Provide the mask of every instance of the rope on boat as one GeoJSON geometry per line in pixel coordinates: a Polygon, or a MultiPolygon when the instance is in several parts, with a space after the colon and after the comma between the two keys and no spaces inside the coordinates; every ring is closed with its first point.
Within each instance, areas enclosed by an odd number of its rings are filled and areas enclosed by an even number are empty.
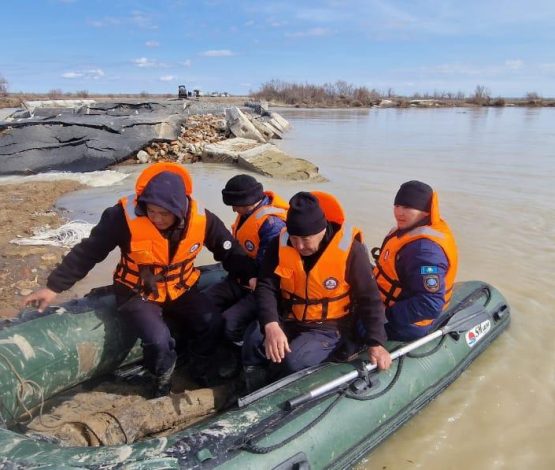
{"type": "Polygon", "coordinates": [[[274,429],[267,430],[271,426],[266,426],[258,435],[250,438],[239,447],[246,451],[257,454],[265,454],[284,446],[309,430],[321,421],[338,403],[344,396],[344,391],[340,391],[338,395],[322,413],[298,431],[292,435],[280,442],[271,446],[258,446],[256,443],[274,431],[274,429]]]}
{"type": "Polygon", "coordinates": [[[34,235],[28,238],[19,237],[9,242],[20,245],[40,245],[61,246],[71,248],[81,241],[81,239],[88,237],[94,225],[90,223],[80,220],[75,220],[63,225],[60,228],[52,229],[45,227],[34,231],[34,235]]]}
{"type": "Polygon", "coordinates": [[[435,353],[438,349],[439,350],[445,341],[447,336],[447,334],[446,334],[441,337],[441,339],[436,346],[429,351],[428,351],[421,353],[411,352],[406,355],[407,356],[411,358],[422,358],[435,353]]]}
{"type": "Polygon", "coordinates": [[[44,397],[44,392],[41,386],[36,382],[31,380],[25,379],[19,374],[11,362],[4,354],[0,353],[0,358],[3,359],[19,382],[19,388],[18,386],[16,397],[19,403],[29,417],[29,422],[34,418],[30,410],[28,409],[23,400],[23,396],[25,392],[25,387],[30,386],[32,390],[37,390],[40,398],[40,403],[39,414],[42,418],[42,413],[45,402],[44,397]]]}

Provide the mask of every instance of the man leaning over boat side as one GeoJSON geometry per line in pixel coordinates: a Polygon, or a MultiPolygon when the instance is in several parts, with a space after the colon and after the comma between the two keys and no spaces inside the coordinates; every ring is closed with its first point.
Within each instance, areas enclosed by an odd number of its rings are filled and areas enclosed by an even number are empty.
{"type": "Polygon", "coordinates": [[[258,314],[259,326],[249,328],[245,336],[243,360],[247,388],[250,392],[267,384],[269,361],[280,366],[282,375],[325,362],[341,344],[343,334],[351,327],[351,309],[364,322],[370,360],[381,369],[387,369],[391,363],[390,355],[383,346],[386,340],[384,308],[380,299],[367,252],[363,244],[360,230],[345,224],[343,210],[334,196],[320,192],[300,192],[291,198],[285,226],[279,237],[270,243],[260,269],[255,295],[259,308],[258,314]]]}
{"type": "MultiPolygon", "coordinates": [[[[237,215],[236,219],[232,226],[232,233],[234,237],[244,249],[248,256],[254,260],[259,268],[268,244],[273,238],[277,237],[284,226],[288,205],[281,197],[270,191],[264,191],[263,185],[252,176],[245,174],[240,174],[231,178],[226,184],[222,191],[222,196],[224,204],[231,207],[237,215]]],[[[255,320],[257,307],[253,292],[255,285],[247,286],[241,284],[240,280],[228,275],[224,280],[210,288],[207,293],[215,304],[217,311],[221,313],[224,326],[224,336],[233,345],[232,357],[236,359],[231,361],[230,365],[220,368],[220,375],[224,377],[235,373],[239,364],[240,349],[243,343],[243,336],[249,324],[255,320]]]]}
{"type": "Polygon", "coordinates": [[[176,163],[157,163],[146,168],[136,180],[135,194],[120,199],[117,204],[104,210],[99,222],[92,230],[89,238],[84,239],[65,256],[62,262],[48,277],[46,286],[25,298],[24,304],[35,304],[41,312],[54,300],[57,294],[70,288],[119,245],[121,257],[114,273],[114,284],[118,313],[142,341],[144,366],[153,376],[153,394],[156,398],[170,393],[172,376],[176,360],[175,340],[166,320],[173,317],[186,325],[184,332],[188,336],[191,356],[191,376],[201,382],[221,332],[221,325],[209,298],[196,285],[200,274],[193,261],[205,245],[229,272],[246,284],[257,274],[255,264],[244,252],[218,217],[201,206],[192,196],[192,180],[186,169],[176,163]]]}
{"type": "Polygon", "coordinates": [[[413,180],[402,184],[395,197],[393,213],[397,224],[385,238],[380,249],[374,248],[372,252],[376,262],[374,273],[386,311],[387,322],[386,329],[389,340],[410,341],[425,336],[442,320],[441,314],[448,306],[457,272],[458,256],[455,240],[450,228],[440,216],[437,193],[426,183],[413,180]]]}

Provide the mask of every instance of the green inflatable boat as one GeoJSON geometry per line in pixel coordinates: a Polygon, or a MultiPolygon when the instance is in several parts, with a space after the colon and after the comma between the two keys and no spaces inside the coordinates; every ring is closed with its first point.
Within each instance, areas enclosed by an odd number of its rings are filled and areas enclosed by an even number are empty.
{"type": "MultiPolygon", "coordinates": [[[[181,468],[294,469],[347,468],[367,454],[428,403],[459,376],[478,355],[510,324],[510,308],[501,293],[485,282],[471,281],[456,284],[453,297],[442,328],[415,343],[391,343],[387,345],[395,358],[390,370],[377,372],[366,362],[366,353],[347,363],[326,363],[286,377],[250,395],[241,397],[234,405],[168,435],[150,437],[128,444],[93,447],[64,447],[52,439],[26,434],[22,423],[32,414],[36,416],[46,410],[49,400],[76,386],[89,383],[139,361],[141,350],[116,316],[113,295],[97,291],[82,299],[49,309],[44,315],[29,311],[13,321],[5,321],[0,330],[0,468],[175,469],[181,468]]],[[[208,269],[203,274],[201,282],[209,285],[222,277],[221,269],[208,269]]]]}

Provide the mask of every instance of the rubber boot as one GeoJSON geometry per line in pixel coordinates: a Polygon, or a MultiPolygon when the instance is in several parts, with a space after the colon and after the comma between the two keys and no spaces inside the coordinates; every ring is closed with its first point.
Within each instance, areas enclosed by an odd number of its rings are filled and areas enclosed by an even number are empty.
{"type": "Polygon", "coordinates": [[[172,377],[175,367],[175,361],[170,368],[166,371],[160,375],[155,377],[154,387],[153,394],[153,398],[158,398],[169,395],[172,385],[171,381],[172,377]]]}
{"type": "Polygon", "coordinates": [[[245,381],[247,393],[251,393],[267,385],[269,376],[269,372],[265,366],[253,365],[244,366],[243,370],[244,370],[245,381]]]}
{"type": "Polygon", "coordinates": [[[241,349],[233,345],[229,349],[225,350],[226,355],[220,359],[221,364],[218,369],[218,377],[225,379],[229,379],[235,377],[239,374],[241,367],[241,358],[240,360],[241,353],[241,349]]]}
{"type": "Polygon", "coordinates": [[[206,356],[195,354],[191,354],[191,361],[188,370],[191,377],[196,383],[202,387],[208,387],[210,381],[208,375],[209,370],[211,363],[212,356],[206,356]]]}

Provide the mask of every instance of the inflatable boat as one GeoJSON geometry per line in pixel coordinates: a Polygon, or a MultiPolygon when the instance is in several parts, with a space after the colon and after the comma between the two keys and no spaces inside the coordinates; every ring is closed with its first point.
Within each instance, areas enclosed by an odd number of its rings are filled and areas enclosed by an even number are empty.
{"type": "MultiPolygon", "coordinates": [[[[389,343],[388,347],[395,359],[389,371],[376,371],[367,362],[367,355],[363,353],[348,362],[323,364],[283,378],[247,396],[242,396],[226,409],[166,435],[147,436],[142,440],[115,445],[85,446],[64,446],[55,440],[28,432],[22,423],[45,412],[50,400],[77,386],[90,383],[140,361],[142,350],[116,315],[114,297],[108,292],[97,291],[81,299],[48,309],[44,314],[28,311],[12,321],[5,321],[0,330],[0,468],[176,469],[180,468],[293,469],[324,468],[347,468],[366,455],[453,382],[498,336],[510,323],[510,308],[499,291],[484,282],[471,281],[456,284],[453,297],[441,328],[415,343],[389,343]]],[[[201,282],[208,286],[223,276],[221,268],[204,271],[201,282]]]]}

